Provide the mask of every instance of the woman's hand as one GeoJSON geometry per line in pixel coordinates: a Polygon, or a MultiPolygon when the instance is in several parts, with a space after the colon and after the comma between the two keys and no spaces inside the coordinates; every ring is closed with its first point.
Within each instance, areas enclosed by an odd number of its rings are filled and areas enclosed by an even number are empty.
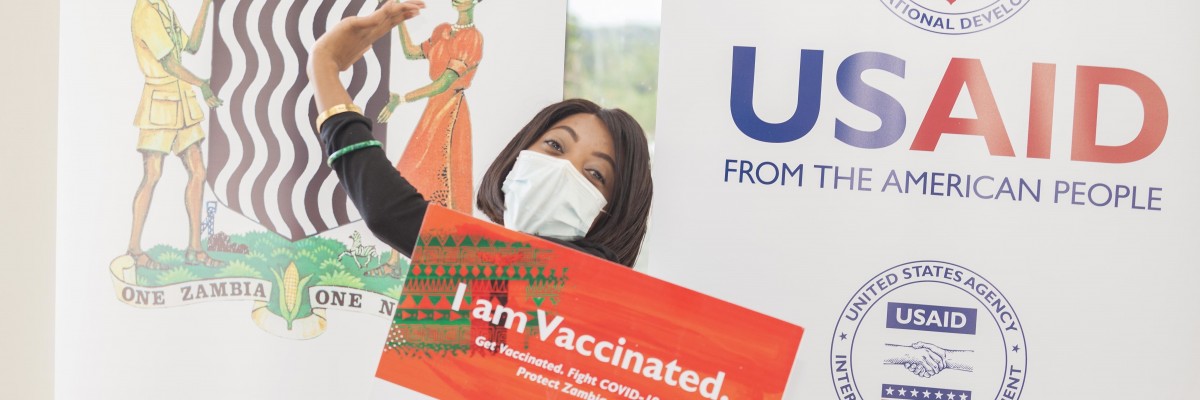
{"type": "Polygon", "coordinates": [[[369,16],[361,17],[349,17],[339,22],[316,42],[312,50],[309,67],[311,75],[314,68],[332,67],[339,71],[345,71],[366,53],[374,42],[388,33],[400,23],[418,15],[425,6],[424,2],[419,0],[411,0],[403,2],[388,1],[369,16]]]}
{"type": "Polygon", "coordinates": [[[342,20],[318,39],[311,52],[308,68],[309,80],[314,89],[315,100],[319,110],[325,110],[335,105],[348,103],[352,101],[338,77],[338,72],[347,70],[367,52],[375,41],[387,34],[399,23],[418,15],[425,6],[424,1],[412,0],[401,2],[390,0],[367,17],[350,17],[342,20]]]}

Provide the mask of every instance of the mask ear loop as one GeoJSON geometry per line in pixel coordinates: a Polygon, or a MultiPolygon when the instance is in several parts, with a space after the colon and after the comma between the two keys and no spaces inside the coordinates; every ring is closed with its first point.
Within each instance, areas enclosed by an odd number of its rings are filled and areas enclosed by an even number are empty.
{"type": "Polygon", "coordinates": [[[606,207],[601,209],[597,215],[593,220],[591,226],[588,227],[588,232],[585,232],[584,238],[586,238],[588,233],[595,227],[597,221],[601,220],[603,216],[605,219],[610,215],[606,209],[607,208],[607,204],[604,206],[606,207]]]}

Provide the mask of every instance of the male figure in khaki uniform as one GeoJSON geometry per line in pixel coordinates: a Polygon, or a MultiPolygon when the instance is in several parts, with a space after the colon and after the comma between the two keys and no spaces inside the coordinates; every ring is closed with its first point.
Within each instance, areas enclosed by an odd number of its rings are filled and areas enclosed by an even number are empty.
{"type": "Polygon", "coordinates": [[[141,249],[141,237],[155,187],[162,173],[163,158],[169,153],[178,155],[189,175],[184,197],[189,223],[189,241],[185,259],[186,264],[214,267],[223,266],[224,262],[210,258],[200,246],[200,213],[206,172],[200,145],[206,135],[200,125],[205,113],[195,96],[192,86],[199,86],[209,108],[219,107],[223,102],[212,91],[207,80],[199,78],[182,65],[181,56],[184,51],[194,55],[200,47],[208,13],[212,0],[202,0],[201,11],[189,35],[183,30],[175,13],[167,0],[136,0],[131,24],[133,44],[139,66],[145,77],[145,84],[134,122],[140,130],[137,146],[144,158],[144,176],[134,198],[133,211],[133,223],[128,252],[139,267],[162,268],[141,249]]]}

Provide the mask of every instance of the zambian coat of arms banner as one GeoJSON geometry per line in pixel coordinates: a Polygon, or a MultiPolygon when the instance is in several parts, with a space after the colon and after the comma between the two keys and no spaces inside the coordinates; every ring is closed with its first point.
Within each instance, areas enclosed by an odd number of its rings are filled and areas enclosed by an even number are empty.
{"type": "MultiPolygon", "coordinates": [[[[62,3],[58,281],[60,315],[57,368],[63,398],[364,398],[382,340],[400,295],[410,262],[372,236],[325,162],[313,124],[317,112],[305,72],[309,48],[331,26],[346,17],[366,15],[379,7],[376,0],[137,0],[116,4],[74,1],[62,3]]],[[[475,178],[514,133],[543,106],[561,99],[566,10],[563,2],[546,0],[507,4],[478,3],[471,11],[470,34],[453,35],[443,29],[458,21],[460,11],[448,0],[428,3],[421,16],[377,42],[364,58],[341,76],[354,100],[375,123],[372,130],[402,172],[412,176],[431,175],[417,169],[446,164],[457,185],[429,189],[431,200],[467,212],[472,194],[475,178]],[[443,91],[399,105],[395,97],[431,86],[447,70],[458,77],[443,91]],[[406,148],[436,148],[452,142],[454,156],[413,161],[403,156],[406,148]],[[420,51],[401,45],[407,39],[420,51]]]]}

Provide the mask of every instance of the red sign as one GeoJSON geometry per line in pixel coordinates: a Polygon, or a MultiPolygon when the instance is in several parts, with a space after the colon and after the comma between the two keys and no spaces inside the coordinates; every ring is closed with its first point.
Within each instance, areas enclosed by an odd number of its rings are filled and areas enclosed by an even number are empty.
{"type": "MultiPolygon", "coordinates": [[[[757,399],[782,397],[803,331],[800,327],[663,281],[540,238],[516,232],[439,207],[429,207],[376,376],[384,380],[441,399],[551,398],[610,399],[757,399]]],[[[736,279],[736,268],[730,266],[731,279],[736,279]]]]}

